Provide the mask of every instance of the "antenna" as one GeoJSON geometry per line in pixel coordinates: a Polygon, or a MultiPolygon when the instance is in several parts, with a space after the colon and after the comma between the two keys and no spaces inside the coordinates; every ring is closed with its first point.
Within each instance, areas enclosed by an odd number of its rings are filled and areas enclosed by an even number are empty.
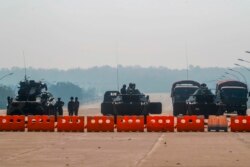
{"type": "Polygon", "coordinates": [[[187,75],[186,73],[187,77],[187,81],[189,78],[189,65],[188,52],[187,40],[186,39],[185,45],[185,49],[186,63],[186,69],[187,75]]]}
{"type": "Polygon", "coordinates": [[[26,61],[24,53],[24,51],[21,53],[23,53],[24,67],[25,77],[24,75],[25,82],[27,80],[27,76],[26,73],[27,75],[26,70],[26,61]]]}
{"type": "Polygon", "coordinates": [[[119,53],[118,42],[116,42],[116,65],[117,63],[116,69],[116,73],[117,85],[117,89],[119,92],[119,53]]]}

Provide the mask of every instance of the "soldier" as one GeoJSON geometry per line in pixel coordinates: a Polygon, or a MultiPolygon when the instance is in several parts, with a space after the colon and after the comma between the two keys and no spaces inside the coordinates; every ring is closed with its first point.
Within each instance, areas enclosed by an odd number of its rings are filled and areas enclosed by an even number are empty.
{"type": "Polygon", "coordinates": [[[78,116],[79,104],[78,97],[75,97],[74,108],[74,112],[75,116],[78,116]]]}
{"type": "Polygon", "coordinates": [[[126,90],[126,85],[124,84],[120,91],[122,95],[123,95],[127,93],[126,90]]]}
{"type": "Polygon", "coordinates": [[[129,85],[127,89],[127,94],[132,94],[133,92],[133,84],[131,83],[129,83],[129,85]]]}
{"type": "Polygon", "coordinates": [[[56,113],[58,113],[59,116],[62,116],[63,114],[63,110],[64,102],[60,100],[62,99],[60,98],[59,97],[55,105],[56,113]]]}
{"type": "Polygon", "coordinates": [[[137,94],[137,95],[141,94],[139,90],[137,89],[136,88],[136,84],[133,84],[133,94],[137,94]]]}
{"type": "Polygon", "coordinates": [[[69,116],[73,116],[74,111],[74,107],[75,105],[73,99],[75,98],[71,97],[69,102],[68,103],[68,110],[69,116]]]}

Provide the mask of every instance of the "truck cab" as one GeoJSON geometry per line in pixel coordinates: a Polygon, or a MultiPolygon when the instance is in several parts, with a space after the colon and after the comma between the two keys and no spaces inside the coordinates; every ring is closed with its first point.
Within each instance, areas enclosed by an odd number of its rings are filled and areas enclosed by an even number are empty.
{"type": "Polygon", "coordinates": [[[246,84],[239,81],[225,81],[217,83],[216,90],[216,102],[219,108],[217,112],[221,115],[225,113],[232,113],[236,112],[239,115],[246,115],[247,106],[248,96],[248,88],[246,84]]]}
{"type": "Polygon", "coordinates": [[[175,116],[182,115],[186,115],[187,110],[186,105],[186,101],[195,91],[199,89],[200,85],[198,82],[190,80],[182,80],[184,81],[179,81],[174,83],[172,87],[171,95],[173,108],[173,115],[175,116]]]}

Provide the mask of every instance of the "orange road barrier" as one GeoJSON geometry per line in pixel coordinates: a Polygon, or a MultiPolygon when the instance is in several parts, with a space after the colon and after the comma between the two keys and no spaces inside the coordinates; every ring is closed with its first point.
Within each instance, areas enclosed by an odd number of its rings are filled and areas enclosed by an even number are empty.
{"type": "Polygon", "coordinates": [[[58,119],[57,124],[57,131],[60,132],[84,132],[84,116],[62,116],[57,118],[58,119]]]}
{"type": "Polygon", "coordinates": [[[144,132],[144,116],[117,116],[117,132],[144,132]]]}
{"type": "Polygon", "coordinates": [[[231,131],[234,132],[250,132],[250,116],[231,116],[231,131]]]}
{"type": "Polygon", "coordinates": [[[180,132],[191,132],[189,131],[196,132],[204,132],[204,116],[180,116],[178,117],[177,118],[177,131],[180,132]]]}
{"type": "Polygon", "coordinates": [[[147,125],[146,125],[148,133],[149,132],[174,132],[174,117],[172,116],[147,116],[147,125]]]}
{"type": "Polygon", "coordinates": [[[110,116],[88,116],[87,119],[87,132],[114,132],[114,117],[110,116]]]}
{"type": "Polygon", "coordinates": [[[53,132],[55,128],[55,117],[53,116],[28,116],[28,123],[27,125],[28,131],[49,131],[53,132]]]}
{"type": "Polygon", "coordinates": [[[227,132],[228,130],[228,122],[226,116],[217,116],[211,115],[210,117],[209,115],[208,122],[208,129],[209,133],[211,131],[223,131],[227,132]]]}
{"type": "Polygon", "coordinates": [[[0,131],[25,131],[25,116],[0,116],[0,131]]]}

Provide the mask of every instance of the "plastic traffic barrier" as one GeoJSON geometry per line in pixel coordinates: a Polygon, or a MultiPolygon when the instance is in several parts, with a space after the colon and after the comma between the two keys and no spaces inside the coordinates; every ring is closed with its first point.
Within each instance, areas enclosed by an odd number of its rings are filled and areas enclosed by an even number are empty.
{"type": "Polygon", "coordinates": [[[147,116],[147,125],[146,125],[148,133],[149,132],[174,132],[174,117],[172,116],[147,116]]]}
{"type": "Polygon", "coordinates": [[[88,116],[87,119],[87,132],[114,132],[114,117],[110,116],[88,116]]]}
{"type": "Polygon", "coordinates": [[[117,116],[117,132],[144,132],[144,116],[117,116]]]}
{"type": "Polygon", "coordinates": [[[62,117],[58,117],[57,126],[57,131],[60,132],[84,132],[84,116],[60,116],[62,117]]]}
{"type": "Polygon", "coordinates": [[[23,116],[0,116],[0,131],[25,131],[25,117],[23,116]]]}
{"type": "Polygon", "coordinates": [[[228,122],[226,116],[215,116],[211,115],[213,116],[209,116],[208,121],[208,129],[209,133],[211,131],[223,131],[227,132],[228,130],[228,122]]]}
{"type": "Polygon", "coordinates": [[[53,132],[55,128],[55,117],[53,116],[28,116],[28,122],[27,127],[28,131],[49,131],[53,132]]]}
{"type": "Polygon", "coordinates": [[[180,116],[178,117],[177,118],[177,131],[180,132],[191,132],[189,131],[196,132],[204,132],[204,116],[180,116]]]}
{"type": "Polygon", "coordinates": [[[234,132],[250,132],[250,116],[231,116],[231,131],[234,132]]]}

